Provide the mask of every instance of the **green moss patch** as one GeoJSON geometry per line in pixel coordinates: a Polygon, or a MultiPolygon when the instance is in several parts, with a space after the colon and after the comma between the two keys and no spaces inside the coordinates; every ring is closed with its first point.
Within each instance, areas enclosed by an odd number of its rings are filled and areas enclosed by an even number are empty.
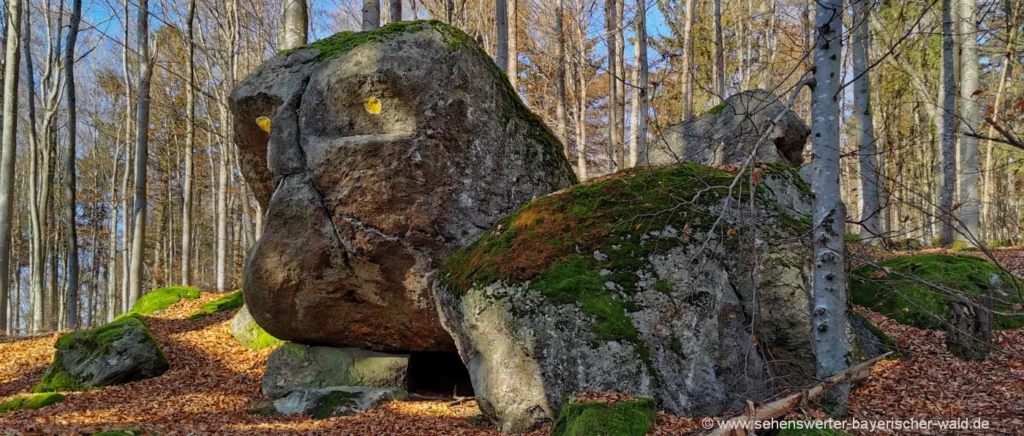
{"type": "Polygon", "coordinates": [[[200,319],[209,315],[215,313],[238,309],[244,305],[244,301],[242,291],[237,291],[208,303],[204,304],[198,311],[189,316],[189,319],[200,319]]]}
{"type": "Polygon", "coordinates": [[[650,398],[640,398],[635,400],[609,403],[599,402],[569,403],[563,407],[552,431],[552,436],[580,436],[601,435],[642,436],[651,431],[656,420],[656,405],[654,400],[650,398]]]}
{"type": "MultiPolygon", "coordinates": [[[[310,48],[319,50],[318,58],[324,60],[338,57],[347,53],[363,44],[370,42],[384,41],[401,34],[411,34],[430,29],[438,30],[444,35],[446,44],[453,49],[467,45],[475,45],[475,41],[461,30],[436,20],[427,21],[404,21],[392,23],[374,30],[362,32],[344,31],[298,48],[301,49],[310,48]]],[[[286,54],[296,49],[282,51],[278,54],[286,54]]]]}
{"type": "Polygon", "coordinates": [[[159,311],[162,311],[184,299],[198,299],[201,292],[197,289],[192,287],[178,286],[172,286],[151,291],[139,298],[133,306],[131,310],[122,316],[131,314],[152,315],[159,311]]]}
{"type": "Polygon", "coordinates": [[[325,395],[318,400],[316,405],[309,412],[310,417],[317,419],[325,419],[334,416],[334,412],[340,407],[353,405],[356,399],[361,395],[356,392],[334,391],[325,395]]]}
{"type": "MultiPolygon", "coordinates": [[[[948,309],[946,294],[928,284],[933,284],[966,295],[984,295],[992,291],[989,277],[994,274],[1004,282],[1003,291],[1010,295],[993,294],[995,311],[1013,313],[1012,304],[1021,302],[1022,281],[1004,272],[995,264],[974,256],[941,254],[920,254],[897,257],[878,262],[879,267],[888,268],[888,274],[869,264],[858,268],[851,274],[851,297],[853,302],[883,314],[902,324],[925,329],[944,329],[948,309]]],[[[1024,326],[1024,316],[1002,316],[996,315],[992,326],[997,329],[1014,329],[1024,326]]]]}
{"type": "MultiPolygon", "coordinates": [[[[36,393],[51,392],[84,391],[88,389],[87,380],[76,376],[66,371],[63,366],[63,353],[73,349],[83,350],[91,357],[99,357],[109,352],[114,342],[137,329],[141,329],[155,345],[156,342],[149,331],[145,321],[139,314],[126,314],[107,324],[91,329],[62,334],[55,343],[56,352],[53,363],[44,374],[43,379],[31,390],[36,393]]],[[[164,370],[169,367],[167,360],[157,346],[158,359],[164,370]]]]}
{"type": "Polygon", "coordinates": [[[274,337],[258,326],[255,326],[258,330],[254,339],[246,343],[242,344],[244,348],[254,350],[259,350],[280,345],[285,342],[274,337]]]}
{"type": "Polygon", "coordinates": [[[0,403],[0,414],[8,413],[18,410],[33,410],[42,408],[54,404],[65,401],[65,396],[57,393],[43,393],[34,395],[16,397],[5,402],[0,403]]]}

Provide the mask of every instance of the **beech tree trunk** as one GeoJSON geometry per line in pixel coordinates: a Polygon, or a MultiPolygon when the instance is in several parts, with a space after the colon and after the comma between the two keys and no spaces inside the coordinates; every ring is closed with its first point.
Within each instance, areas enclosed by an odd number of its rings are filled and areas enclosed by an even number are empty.
{"type": "Polygon", "coordinates": [[[954,25],[951,0],[943,0],[942,5],[942,84],[940,88],[940,108],[938,112],[942,113],[941,122],[941,144],[942,166],[939,198],[940,244],[946,246],[952,244],[954,238],[953,227],[953,207],[956,188],[956,144],[955,131],[956,119],[955,96],[956,91],[954,73],[954,43],[953,39],[954,25]]]}
{"type": "Polygon", "coordinates": [[[391,22],[398,22],[402,21],[402,0],[390,0],[390,16],[391,22]]]}
{"type": "Polygon", "coordinates": [[[959,202],[963,204],[959,209],[963,228],[957,237],[973,246],[979,236],[980,216],[980,207],[978,187],[979,170],[978,159],[978,140],[976,136],[979,125],[980,110],[978,100],[980,88],[978,58],[978,48],[977,5],[976,0],[959,0],[959,10],[958,31],[961,41],[960,121],[960,165],[959,202]]]}
{"type": "Polygon", "coordinates": [[[683,36],[684,40],[683,45],[682,85],[682,116],[683,120],[687,120],[693,117],[694,113],[693,88],[693,65],[694,61],[693,46],[693,32],[695,0],[685,0],[685,18],[683,30],[683,36]]]}
{"type": "Polygon", "coordinates": [[[7,22],[4,81],[2,144],[0,163],[0,327],[7,325],[7,317],[8,297],[10,293],[9,270],[10,264],[13,198],[15,153],[18,115],[19,68],[20,62],[19,52],[21,40],[20,36],[22,0],[8,0],[6,17],[7,22]]]}
{"type": "Polygon", "coordinates": [[[497,50],[495,56],[495,61],[498,66],[508,74],[508,61],[509,51],[508,43],[507,0],[496,0],[496,15],[497,37],[497,50]]]}
{"type": "Polygon", "coordinates": [[[512,87],[518,93],[518,4],[518,0],[508,0],[507,21],[507,37],[508,43],[507,54],[507,65],[506,72],[512,87]]]}
{"type": "Polygon", "coordinates": [[[284,0],[283,6],[282,17],[281,48],[285,50],[302,46],[308,44],[308,8],[305,0],[284,0]]]}
{"type": "Polygon", "coordinates": [[[133,219],[133,231],[128,306],[132,307],[142,294],[142,268],[145,252],[147,205],[148,128],[149,124],[150,87],[153,61],[150,57],[148,27],[148,0],[138,0],[138,14],[137,33],[139,77],[137,111],[137,134],[135,160],[135,193],[133,219]]]}
{"type": "Polygon", "coordinates": [[[64,210],[67,229],[66,285],[65,302],[65,312],[66,328],[77,329],[79,325],[78,303],[79,295],[79,269],[76,216],[77,200],[76,160],[77,146],[76,86],[74,73],[75,49],[81,17],[81,0],[73,0],[64,58],[67,111],[67,131],[65,165],[65,192],[66,202],[64,210]]]}
{"type": "Polygon", "coordinates": [[[634,46],[634,53],[636,76],[635,84],[636,88],[633,95],[633,128],[632,143],[630,149],[630,156],[629,167],[635,167],[642,156],[646,158],[647,150],[646,144],[648,101],[647,93],[649,70],[647,60],[646,0],[637,0],[636,32],[637,40],[634,46]]]}
{"type": "Polygon", "coordinates": [[[374,30],[380,27],[380,0],[364,0],[362,10],[362,31],[369,31],[374,30]]]}
{"type": "Polygon", "coordinates": [[[565,55],[566,43],[565,32],[563,20],[564,8],[564,0],[557,0],[555,10],[555,31],[557,36],[556,59],[556,112],[557,128],[556,132],[559,139],[563,145],[563,152],[568,160],[570,156],[568,139],[566,135],[567,124],[566,115],[566,70],[565,65],[566,59],[565,55]]]}
{"type": "Polygon", "coordinates": [[[722,30],[722,9],[721,0],[714,0],[714,38],[715,42],[714,49],[714,80],[716,97],[722,102],[726,97],[725,74],[724,51],[724,46],[722,30]]]}
{"type": "Polygon", "coordinates": [[[617,31],[619,24],[616,0],[606,0],[605,6],[606,28],[608,53],[607,60],[608,94],[607,116],[608,120],[606,141],[608,158],[607,165],[607,172],[613,174],[616,170],[616,156],[619,133],[617,126],[621,119],[618,115],[618,90],[616,73],[618,64],[617,41],[617,31]]]}
{"type": "MultiPolygon", "coordinates": [[[[183,286],[191,286],[192,278],[192,205],[194,166],[193,160],[195,137],[195,89],[196,85],[195,62],[195,22],[196,0],[190,0],[187,16],[188,83],[186,93],[186,115],[187,119],[185,143],[181,229],[181,250],[180,281],[183,286]]],[[[304,10],[306,2],[299,0],[293,0],[301,3],[304,10]]],[[[306,37],[304,33],[303,40],[304,45],[306,37]]]]}
{"type": "MultiPolygon", "coordinates": [[[[814,256],[812,318],[814,350],[817,362],[817,376],[823,380],[847,370],[851,358],[846,332],[847,285],[844,259],[845,255],[844,238],[845,210],[841,196],[840,173],[840,103],[843,81],[841,73],[843,0],[823,0],[818,2],[816,14],[816,41],[814,78],[816,82],[812,99],[812,191],[814,195],[813,214],[813,252],[814,256]]],[[[846,413],[850,383],[840,383],[825,394],[825,400],[834,415],[841,416],[846,413]]]]}
{"type": "Polygon", "coordinates": [[[853,115],[857,128],[855,133],[860,177],[860,196],[861,200],[860,221],[860,239],[870,243],[879,242],[881,235],[880,222],[879,181],[877,169],[877,154],[871,100],[871,88],[869,72],[869,62],[870,32],[868,23],[869,17],[869,5],[865,4],[866,0],[853,0],[851,4],[853,11],[853,39],[854,108],[853,115]]]}

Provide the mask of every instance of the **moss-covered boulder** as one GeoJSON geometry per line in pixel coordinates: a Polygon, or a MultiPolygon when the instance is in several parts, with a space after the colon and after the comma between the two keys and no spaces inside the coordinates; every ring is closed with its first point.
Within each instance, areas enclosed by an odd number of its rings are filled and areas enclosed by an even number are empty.
{"type": "Polygon", "coordinates": [[[378,387],[392,387],[405,389],[408,370],[408,355],[381,353],[351,348],[338,348],[287,343],[273,351],[267,360],[262,382],[262,393],[271,398],[279,398],[299,389],[316,389],[343,386],[378,387]]]}
{"type": "Polygon", "coordinates": [[[266,211],[266,228],[248,256],[244,270],[245,300],[254,319],[271,335],[292,342],[393,351],[453,351],[455,346],[438,321],[430,288],[444,259],[471,241],[497,220],[534,198],[570,186],[577,181],[557,139],[543,122],[525,106],[493,60],[465,33],[441,22],[398,22],[369,32],[345,32],[281,54],[265,62],[233,90],[231,101],[242,172],[266,211]],[[268,128],[256,121],[264,117],[272,119],[268,128]]]}
{"type": "Polygon", "coordinates": [[[688,163],[674,166],[624,172],[537,199],[491,227],[479,240],[450,258],[442,269],[443,277],[435,290],[444,326],[451,333],[468,368],[481,411],[506,431],[525,431],[558,417],[564,396],[572,392],[611,391],[655,398],[660,406],[676,414],[717,415],[732,407],[743,407],[747,398],[763,399],[788,386],[803,386],[815,372],[810,340],[808,283],[810,264],[809,188],[792,169],[781,165],[758,165],[742,175],[688,163]]]}
{"type": "Polygon", "coordinates": [[[236,291],[201,306],[199,310],[189,316],[189,319],[201,319],[211,314],[233,310],[241,308],[244,304],[243,296],[241,291],[236,291]]]}
{"type": "Polygon", "coordinates": [[[33,410],[42,408],[54,404],[65,401],[64,395],[50,392],[32,395],[15,397],[9,400],[0,403],[0,414],[11,412],[18,410],[33,410]]]}
{"type": "Polygon", "coordinates": [[[199,298],[200,292],[197,288],[182,286],[171,286],[150,291],[138,299],[129,312],[122,316],[133,314],[148,315],[158,314],[165,310],[172,305],[177,303],[184,299],[188,299],[193,300],[199,298]]]}
{"type": "Polygon", "coordinates": [[[246,349],[258,350],[278,346],[284,343],[284,342],[272,336],[256,323],[252,317],[247,307],[243,305],[232,320],[229,326],[229,333],[246,349]]]}
{"type": "Polygon", "coordinates": [[[971,299],[991,293],[993,298],[995,311],[1014,316],[995,315],[992,326],[996,329],[1013,329],[1024,326],[1024,311],[1016,310],[1014,306],[1021,303],[1024,290],[1024,282],[1000,269],[997,265],[975,256],[943,254],[916,254],[887,259],[872,265],[861,266],[852,272],[850,290],[852,302],[887,316],[902,324],[925,329],[945,330],[947,326],[948,304],[950,296],[961,295],[971,299]]]}
{"type": "Polygon", "coordinates": [[[656,421],[657,411],[655,401],[650,398],[640,398],[629,401],[605,402],[573,402],[563,407],[552,431],[552,436],[591,436],[595,435],[636,436],[646,435],[652,428],[656,421]]]}
{"type": "Polygon", "coordinates": [[[55,344],[56,351],[53,362],[44,374],[42,380],[33,388],[33,392],[83,391],[93,388],[136,381],[155,377],[164,373],[169,367],[168,362],[149,330],[143,318],[136,313],[120,318],[111,323],[91,329],[60,335],[55,344]]]}

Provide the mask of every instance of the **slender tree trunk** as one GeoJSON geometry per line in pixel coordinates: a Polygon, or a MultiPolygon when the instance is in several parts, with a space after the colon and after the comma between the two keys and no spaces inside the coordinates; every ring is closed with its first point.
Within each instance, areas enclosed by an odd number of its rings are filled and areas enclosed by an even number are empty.
{"type": "MultiPolygon", "coordinates": [[[[814,254],[812,319],[813,333],[813,344],[817,362],[817,375],[821,380],[837,374],[847,369],[851,358],[846,332],[847,285],[846,281],[844,235],[845,209],[841,197],[840,174],[840,107],[843,79],[840,73],[842,60],[843,0],[823,0],[818,3],[816,18],[817,30],[814,77],[817,85],[813,91],[812,116],[812,142],[813,162],[812,190],[814,194],[813,217],[813,250],[814,254]]],[[[832,388],[825,396],[825,400],[835,416],[845,416],[850,386],[847,382],[832,388]]]]}
{"type": "Polygon", "coordinates": [[[361,26],[363,31],[369,31],[374,30],[380,27],[380,0],[364,0],[362,10],[362,24],[361,26]]]}
{"type": "Polygon", "coordinates": [[[402,0],[390,0],[390,16],[391,22],[398,22],[402,21],[403,16],[402,9],[402,0]]]}
{"type": "Polygon", "coordinates": [[[613,0],[615,4],[616,14],[615,26],[616,40],[615,46],[616,58],[614,80],[616,88],[615,110],[614,114],[615,132],[616,169],[622,169],[626,167],[627,161],[627,155],[625,141],[625,107],[626,91],[625,86],[626,72],[624,51],[625,47],[624,22],[624,0],[613,0]]]}
{"type": "MultiPolygon", "coordinates": [[[[994,196],[995,177],[994,158],[995,147],[993,141],[988,140],[986,144],[986,155],[984,167],[984,182],[983,205],[982,209],[984,213],[983,222],[989,231],[985,234],[989,240],[995,239],[995,204],[993,200],[994,196]]],[[[1010,75],[1012,69],[1013,49],[1018,27],[1011,24],[1008,32],[1009,36],[1006,43],[1005,53],[1002,64],[1000,79],[993,106],[992,118],[996,120],[1001,112],[1006,89],[1007,79],[1010,75]]],[[[988,131],[988,137],[995,137],[996,133],[991,125],[988,131]]],[[[1008,10],[1008,14],[1011,18],[1010,22],[1015,22],[1016,14],[1008,10]]]]}
{"type": "Polygon", "coordinates": [[[960,146],[960,180],[959,201],[963,204],[960,209],[963,231],[957,236],[972,246],[979,236],[980,216],[980,207],[978,187],[979,168],[978,161],[978,138],[976,137],[980,115],[977,91],[981,91],[979,79],[978,52],[977,0],[959,0],[960,17],[958,33],[961,39],[961,75],[960,98],[961,109],[960,146]]]}
{"type": "Polygon", "coordinates": [[[636,86],[633,103],[634,109],[634,142],[631,148],[630,167],[634,167],[641,161],[646,162],[647,148],[647,130],[648,98],[647,94],[649,69],[647,57],[646,0],[637,0],[637,9],[636,27],[637,41],[635,45],[635,58],[637,74],[636,86]]]}
{"type": "MultiPolygon", "coordinates": [[[[180,279],[182,285],[189,286],[192,282],[192,257],[192,222],[194,162],[193,158],[195,138],[195,89],[196,85],[195,62],[195,25],[196,0],[190,0],[187,17],[188,61],[188,82],[186,94],[186,113],[187,119],[185,143],[181,231],[181,252],[180,279]]],[[[304,10],[305,2],[301,0],[293,0],[301,3],[304,10]]],[[[301,44],[305,44],[304,35],[301,44]]],[[[285,45],[284,49],[293,48],[285,45]]]]}
{"type": "Polygon", "coordinates": [[[508,61],[509,51],[507,13],[507,0],[496,0],[496,15],[497,37],[497,49],[495,62],[502,70],[508,73],[508,61]]]}
{"type": "MultiPolygon", "coordinates": [[[[120,306],[120,299],[117,290],[117,223],[119,219],[119,212],[117,200],[118,190],[117,188],[118,162],[120,151],[116,149],[112,161],[112,168],[109,187],[111,197],[109,206],[111,215],[109,220],[108,235],[109,256],[107,264],[106,317],[106,322],[111,322],[119,312],[120,306]]],[[[125,139],[124,143],[126,148],[130,142],[127,140],[129,133],[125,131],[125,139]]]]}
{"type": "Polygon", "coordinates": [[[76,158],[77,152],[77,109],[75,78],[74,74],[75,50],[81,16],[81,0],[72,0],[72,8],[69,20],[69,28],[65,50],[65,77],[67,112],[67,154],[65,158],[65,219],[67,223],[66,296],[65,318],[69,329],[77,329],[79,325],[78,303],[79,297],[79,269],[76,214],[77,202],[76,158]]]}
{"type": "Polygon", "coordinates": [[[941,246],[949,246],[953,241],[953,206],[956,187],[956,154],[955,127],[956,123],[954,65],[954,44],[953,39],[954,25],[951,0],[942,0],[942,27],[943,31],[942,46],[942,84],[940,88],[940,101],[941,107],[938,112],[942,113],[941,136],[942,173],[941,188],[939,201],[940,227],[939,237],[941,246]]]}
{"type": "Polygon", "coordinates": [[[865,0],[853,0],[851,4],[853,9],[853,48],[854,102],[853,117],[857,125],[855,134],[860,177],[860,195],[861,201],[860,222],[860,239],[870,242],[878,242],[881,235],[879,220],[880,215],[876,147],[871,100],[871,86],[868,68],[870,64],[869,58],[870,34],[868,25],[869,13],[865,0]]]}
{"type": "MultiPolygon", "coordinates": [[[[30,242],[31,247],[30,254],[30,283],[31,319],[28,326],[28,330],[34,332],[41,332],[44,328],[44,316],[45,244],[44,213],[41,209],[46,204],[40,193],[39,185],[41,180],[39,157],[41,153],[36,127],[35,85],[26,86],[28,91],[27,102],[28,106],[30,170],[29,181],[29,200],[31,237],[30,242]]],[[[24,50],[25,70],[30,84],[35,82],[33,59],[31,50],[24,50]]],[[[31,29],[31,8],[27,8],[24,12],[25,20],[25,28],[31,29]]],[[[31,47],[31,32],[24,32],[24,47],[31,47]]]]}
{"type": "Polygon", "coordinates": [[[617,44],[617,30],[620,26],[618,18],[616,0],[606,0],[605,7],[607,42],[608,51],[607,62],[608,94],[607,115],[609,119],[607,129],[607,149],[608,159],[607,172],[613,174],[616,170],[616,157],[619,134],[617,127],[622,118],[618,116],[618,88],[616,75],[618,62],[617,44]]]}
{"type": "Polygon", "coordinates": [[[7,325],[7,310],[10,287],[9,276],[12,225],[11,220],[14,201],[14,171],[18,113],[19,72],[20,58],[19,53],[21,40],[20,35],[22,20],[21,16],[22,0],[7,0],[7,21],[4,84],[2,142],[2,157],[0,157],[0,327],[7,325]]]}
{"type": "Polygon", "coordinates": [[[518,0],[508,0],[508,24],[508,47],[507,60],[508,66],[506,71],[513,89],[518,91],[518,0]]]}
{"type": "MultiPolygon", "coordinates": [[[[579,16],[574,25],[577,56],[576,60],[578,89],[577,114],[578,119],[576,124],[577,136],[577,176],[581,182],[588,179],[587,148],[587,135],[586,131],[588,103],[587,96],[587,83],[586,78],[588,53],[586,46],[585,18],[579,16]]],[[[577,2],[577,11],[582,15],[582,5],[577,2]]]]}
{"type": "MultiPolygon", "coordinates": [[[[308,44],[308,8],[305,0],[284,0],[282,16],[283,20],[281,38],[281,48],[287,50],[302,46],[308,44]]],[[[194,0],[190,1],[190,14],[194,15],[194,0]]],[[[190,26],[193,26],[190,20],[190,26]]]]}
{"type": "Polygon", "coordinates": [[[557,37],[556,58],[556,106],[557,134],[559,139],[563,145],[563,152],[567,159],[570,157],[569,143],[566,133],[567,128],[566,111],[566,70],[565,66],[566,58],[565,54],[566,44],[565,32],[563,19],[564,9],[564,0],[557,0],[555,10],[555,29],[557,37]]]}
{"type": "Polygon", "coordinates": [[[721,0],[713,0],[714,8],[714,37],[715,41],[714,52],[714,80],[716,97],[722,102],[726,97],[725,74],[724,51],[724,46],[722,30],[722,7],[721,0]]]}
{"type": "Polygon", "coordinates": [[[693,117],[694,113],[693,86],[693,64],[694,60],[693,47],[693,32],[695,0],[685,0],[685,18],[683,32],[683,52],[682,81],[683,86],[682,107],[682,119],[687,120],[693,117]]]}
{"type": "Polygon", "coordinates": [[[150,88],[153,61],[149,55],[148,0],[138,0],[138,14],[137,33],[139,78],[137,112],[137,134],[135,164],[135,189],[133,231],[128,305],[132,306],[142,294],[142,270],[146,237],[147,195],[148,128],[149,124],[150,88]]]}

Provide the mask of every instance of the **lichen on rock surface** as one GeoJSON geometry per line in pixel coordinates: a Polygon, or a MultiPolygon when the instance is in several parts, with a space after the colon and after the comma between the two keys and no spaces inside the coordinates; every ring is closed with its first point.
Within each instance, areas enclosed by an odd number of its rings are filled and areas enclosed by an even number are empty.
{"type": "Polygon", "coordinates": [[[480,409],[504,431],[526,431],[554,420],[567,394],[586,391],[610,391],[655,398],[660,406],[672,413],[714,415],[743,404],[746,398],[765,398],[787,387],[803,386],[815,372],[810,337],[808,286],[810,254],[809,190],[793,169],[759,164],[741,174],[688,163],[666,167],[626,171],[537,199],[492,226],[482,237],[447,260],[435,290],[443,325],[451,333],[470,372],[480,409]]]}
{"type": "Polygon", "coordinates": [[[33,392],[84,391],[92,388],[125,383],[160,376],[170,365],[149,330],[144,319],[138,313],[120,317],[113,322],[91,329],[62,334],[55,343],[56,352],[52,363],[39,383],[33,388],[33,392]]]}
{"type": "Polygon", "coordinates": [[[467,34],[440,22],[397,22],[370,32],[347,32],[283,53],[265,62],[232,92],[231,102],[242,171],[267,214],[265,231],[250,252],[244,269],[245,299],[252,316],[270,335],[293,342],[388,351],[453,351],[454,345],[438,320],[430,288],[444,259],[472,241],[495,221],[534,198],[569,186],[577,182],[555,136],[522,102],[499,68],[467,34]],[[261,117],[271,118],[269,133],[255,121],[261,117]]]}

